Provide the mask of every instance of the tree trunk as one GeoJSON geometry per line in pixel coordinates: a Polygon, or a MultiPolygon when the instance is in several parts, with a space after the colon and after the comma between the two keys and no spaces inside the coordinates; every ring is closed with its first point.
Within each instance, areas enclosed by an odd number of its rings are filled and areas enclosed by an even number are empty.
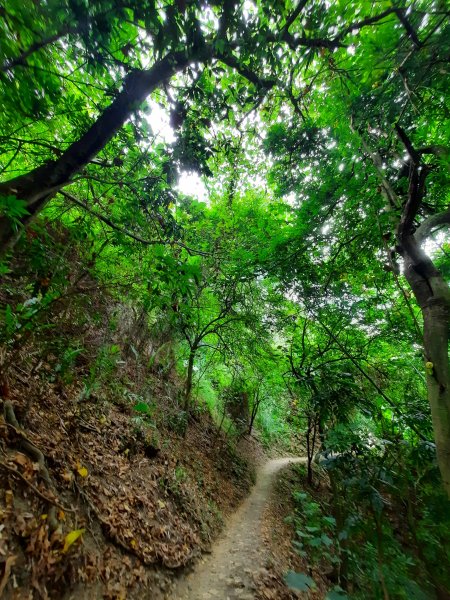
{"type": "Polygon", "coordinates": [[[248,432],[247,430],[248,435],[251,435],[253,428],[253,427],[258,411],[261,400],[260,397],[260,391],[259,388],[255,394],[254,399],[254,400],[248,425],[248,432]]]}
{"type": "MultiPolygon", "coordinates": [[[[346,507],[348,506],[346,498],[346,490],[345,486],[339,487],[339,483],[343,483],[336,470],[330,469],[328,473],[333,500],[333,513],[336,519],[336,530],[338,534],[345,530],[345,525],[347,514],[346,507]]],[[[345,535],[338,543],[340,561],[336,566],[337,583],[346,590],[348,583],[349,553],[348,551],[349,539],[345,535]]]]}
{"type": "Polygon", "coordinates": [[[195,361],[196,348],[191,348],[188,361],[187,379],[186,379],[184,399],[184,409],[186,412],[189,410],[190,400],[192,389],[193,379],[194,359],[195,361]]]}
{"type": "Polygon", "coordinates": [[[315,444],[315,439],[316,417],[309,414],[307,418],[308,425],[306,434],[307,456],[307,481],[310,486],[314,485],[313,484],[313,473],[312,464],[314,456],[315,444]]]}
{"type": "Polygon", "coordinates": [[[377,552],[378,572],[380,584],[383,592],[383,596],[384,600],[390,600],[390,596],[387,587],[383,569],[384,565],[383,540],[383,533],[382,528],[381,515],[374,511],[373,515],[375,522],[375,526],[377,545],[377,552]]]}
{"type": "Polygon", "coordinates": [[[432,262],[417,245],[414,249],[414,258],[409,254],[404,254],[405,270],[405,276],[417,300],[422,312],[424,323],[424,352],[426,365],[428,397],[430,405],[437,452],[437,459],[444,486],[450,499],[450,375],[448,351],[450,316],[450,291],[447,284],[440,273],[434,266],[432,262]],[[416,258],[420,256],[420,263],[416,258]]]}
{"type": "MultiPolygon", "coordinates": [[[[199,52],[184,51],[169,53],[149,70],[134,71],[128,74],[124,81],[123,88],[112,103],[79,140],[70,145],[60,158],[46,163],[26,174],[0,184],[0,195],[13,195],[26,202],[28,214],[21,222],[24,227],[38,214],[45,205],[61,188],[70,183],[72,177],[85,167],[106,145],[150,93],[194,60],[202,61],[207,59],[210,52],[206,48],[199,52]]],[[[7,217],[3,216],[0,220],[0,255],[14,246],[18,234],[7,217]]]]}
{"type": "Polygon", "coordinates": [[[423,163],[421,153],[417,151],[406,133],[397,121],[395,127],[397,134],[409,156],[410,165],[408,193],[406,198],[400,199],[380,168],[377,156],[373,153],[361,134],[362,145],[371,157],[382,184],[382,193],[387,197],[389,207],[403,207],[396,233],[398,244],[396,249],[403,258],[404,262],[405,276],[414,294],[422,313],[424,323],[423,340],[426,367],[428,398],[431,410],[434,435],[437,452],[437,460],[445,489],[450,499],[450,375],[448,350],[450,315],[450,289],[439,271],[421,248],[421,242],[426,239],[436,226],[450,223],[450,208],[425,219],[417,229],[417,220],[426,192],[426,181],[431,169],[430,165],[423,163]]]}

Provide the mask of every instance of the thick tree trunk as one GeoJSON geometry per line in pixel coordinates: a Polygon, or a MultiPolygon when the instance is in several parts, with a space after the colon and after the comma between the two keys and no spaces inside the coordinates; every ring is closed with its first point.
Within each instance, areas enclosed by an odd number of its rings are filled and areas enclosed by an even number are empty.
{"type": "MultiPolygon", "coordinates": [[[[29,213],[21,223],[25,227],[40,211],[51,198],[63,187],[98,154],[151,92],[168,80],[176,73],[182,70],[193,60],[207,60],[208,50],[204,49],[195,53],[187,51],[169,53],[149,70],[133,71],[125,78],[123,88],[118,94],[113,102],[78,141],[74,142],[57,160],[50,161],[26,174],[0,184],[0,195],[13,195],[26,202],[29,213]]],[[[13,246],[17,237],[17,232],[8,218],[3,216],[0,220],[0,255],[13,246]]]]}
{"type": "Polygon", "coordinates": [[[437,459],[445,490],[450,499],[450,374],[448,350],[450,315],[450,289],[440,272],[422,249],[420,244],[432,230],[436,222],[449,224],[448,210],[422,222],[421,226],[416,230],[415,222],[426,193],[426,181],[432,167],[422,163],[421,156],[398,123],[395,126],[398,135],[409,155],[411,161],[409,179],[408,198],[404,205],[402,215],[397,229],[398,249],[404,260],[405,276],[414,294],[422,312],[424,323],[423,339],[428,392],[437,454],[437,459]]]}
{"type": "MultiPolygon", "coordinates": [[[[428,395],[431,411],[434,435],[437,452],[437,460],[445,489],[450,499],[450,373],[448,348],[450,317],[450,288],[437,268],[421,248],[421,244],[438,225],[450,225],[450,207],[443,211],[425,219],[417,229],[417,220],[426,192],[426,180],[433,167],[422,162],[422,153],[416,150],[407,134],[397,121],[395,127],[398,136],[409,156],[409,184],[407,197],[400,199],[380,168],[377,156],[361,136],[363,146],[371,157],[382,184],[382,192],[387,199],[390,207],[403,207],[396,233],[398,244],[396,249],[403,258],[406,278],[421,309],[424,323],[423,340],[426,367],[428,395]]],[[[433,154],[440,154],[434,150],[433,154]]]]}
{"type": "Polygon", "coordinates": [[[426,365],[428,396],[430,405],[437,452],[437,458],[445,489],[450,498],[450,374],[448,350],[450,318],[450,291],[447,284],[432,262],[414,241],[410,239],[413,257],[409,254],[404,253],[405,275],[421,309],[424,322],[424,352],[426,365]]]}

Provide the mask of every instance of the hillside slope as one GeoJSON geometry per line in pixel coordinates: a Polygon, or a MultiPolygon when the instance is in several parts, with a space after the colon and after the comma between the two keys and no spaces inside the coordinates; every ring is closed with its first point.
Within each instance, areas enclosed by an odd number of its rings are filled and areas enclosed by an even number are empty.
{"type": "MultiPolygon", "coordinates": [[[[149,368],[150,337],[145,338],[147,346],[136,357],[127,341],[135,324],[129,317],[129,310],[105,295],[80,295],[75,303],[62,298],[28,336],[26,332],[3,350],[2,414],[0,422],[0,469],[2,473],[0,496],[0,560],[1,566],[0,589],[5,599],[42,598],[157,598],[164,595],[178,569],[186,565],[208,547],[226,516],[248,492],[253,472],[224,433],[218,430],[205,407],[193,413],[187,428],[178,405],[181,382],[170,364],[154,361],[149,368]],[[46,338],[50,326],[52,338],[46,338]]],[[[28,282],[16,280],[7,290],[13,290],[16,303],[28,282]]]]}

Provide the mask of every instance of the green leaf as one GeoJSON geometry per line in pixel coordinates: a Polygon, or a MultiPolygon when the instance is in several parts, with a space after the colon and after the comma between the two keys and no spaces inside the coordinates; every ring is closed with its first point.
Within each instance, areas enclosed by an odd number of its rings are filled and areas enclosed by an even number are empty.
{"type": "Polygon", "coordinates": [[[308,541],[308,545],[314,548],[316,548],[322,545],[323,542],[321,537],[316,537],[308,541]]]}
{"type": "Polygon", "coordinates": [[[11,270],[9,266],[3,262],[0,262],[0,276],[8,274],[11,270]]]}
{"type": "Polygon", "coordinates": [[[289,571],[286,575],[284,579],[289,588],[298,590],[303,591],[308,591],[316,588],[316,585],[313,579],[304,573],[298,573],[293,571],[289,571]]]}
{"type": "Polygon", "coordinates": [[[143,414],[147,414],[151,413],[151,409],[149,405],[144,402],[140,402],[135,405],[134,404],[133,410],[139,413],[143,414]]]}
{"type": "Polygon", "coordinates": [[[16,221],[29,213],[26,207],[27,205],[25,201],[20,199],[13,195],[9,195],[5,196],[0,196],[0,213],[8,217],[14,221],[16,221]]]}
{"type": "Polygon", "coordinates": [[[328,591],[327,595],[325,596],[325,600],[347,600],[348,598],[347,594],[345,593],[343,589],[338,586],[337,586],[332,589],[332,590],[328,591]]]}

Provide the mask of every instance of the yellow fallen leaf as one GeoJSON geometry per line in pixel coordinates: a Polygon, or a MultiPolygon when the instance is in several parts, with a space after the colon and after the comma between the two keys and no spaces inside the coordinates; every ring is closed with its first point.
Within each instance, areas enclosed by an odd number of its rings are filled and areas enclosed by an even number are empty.
{"type": "Polygon", "coordinates": [[[88,475],[88,471],[87,468],[82,466],[78,466],[77,468],[77,472],[78,472],[80,476],[85,477],[89,476],[88,475]]]}
{"type": "Polygon", "coordinates": [[[135,539],[132,539],[130,543],[130,545],[134,548],[136,547],[137,543],[135,539]]]}
{"type": "Polygon", "coordinates": [[[42,514],[41,517],[42,520],[46,520],[48,515],[46,514],[42,514]]]}
{"type": "Polygon", "coordinates": [[[158,504],[161,509],[164,508],[165,508],[166,504],[166,503],[160,500],[158,500],[158,504]]]}
{"type": "Polygon", "coordinates": [[[85,532],[85,528],[81,529],[74,530],[68,533],[65,537],[64,542],[64,546],[62,552],[65,553],[67,552],[69,548],[73,545],[75,541],[81,537],[81,535],[85,532]]]}
{"type": "Polygon", "coordinates": [[[65,513],[64,511],[60,509],[58,512],[58,519],[61,520],[65,520],[65,513]]]}

